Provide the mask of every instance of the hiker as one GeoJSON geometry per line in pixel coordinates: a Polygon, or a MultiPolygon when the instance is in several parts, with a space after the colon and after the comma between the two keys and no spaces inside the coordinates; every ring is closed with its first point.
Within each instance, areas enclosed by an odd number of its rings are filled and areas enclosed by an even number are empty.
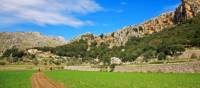
{"type": "Polygon", "coordinates": [[[41,69],[39,67],[38,72],[41,72],[41,69]]]}

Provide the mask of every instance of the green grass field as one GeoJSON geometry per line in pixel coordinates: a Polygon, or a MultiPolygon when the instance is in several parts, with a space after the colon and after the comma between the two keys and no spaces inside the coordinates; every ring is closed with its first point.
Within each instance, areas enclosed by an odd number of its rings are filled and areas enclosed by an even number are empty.
{"type": "Polygon", "coordinates": [[[170,73],[166,74],[162,73],[119,73],[99,72],[88,72],[68,71],[56,71],[50,72],[48,71],[44,73],[51,79],[53,80],[57,80],[57,82],[62,82],[68,88],[200,88],[200,74],[174,74],[170,73]]]}
{"type": "Polygon", "coordinates": [[[31,79],[30,81],[33,72],[35,71],[0,71],[0,88],[31,88],[31,79]]]}
{"type": "MultiPolygon", "coordinates": [[[[48,77],[52,80],[54,80],[58,82],[64,83],[65,87],[68,88],[200,88],[200,74],[195,73],[195,74],[178,74],[166,73],[168,74],[162,73],[120,73],[100,72],[89,72],[69,71],[46,71],[45,74],[48,77]]],[[[36,71],[0,71],[0,88],[31,88],[31,75],[36,71]]]]}

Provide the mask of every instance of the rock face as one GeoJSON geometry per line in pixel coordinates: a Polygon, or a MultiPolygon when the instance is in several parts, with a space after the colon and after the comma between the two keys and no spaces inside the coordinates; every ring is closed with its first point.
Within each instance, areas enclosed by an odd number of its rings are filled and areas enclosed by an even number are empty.
{"type": "Polygon", "coordinates": [[[58,58],[60,57],[49,52],[45,52],[35,49],[29,49],[29,51],[28,49],[26,53],[29,55],[33,55],[37,58],[49,58],[50,59],[54,58],[58,58]]]}
{"type": "Polygon", "coordinates": [[[114,32],[113,37],[114,37],[114,41],[112,43],[113,46],[118,46],[125,45],[125,44],[128,40],[129,38],[134,36],[135,37],[142,37],[147,34],[153,34],[151,33],[162,31],[164,28],[171,27],[174,25],[173,19],[174,15],[175,14],[171,12],[169,13],[165,13],[161,15],[158,17],[157,17],[145,22],[142,24],[131,26],[127,26],[120,30],[116,32],[114,32]]]}
{"type": "Polygon", "coordinates": [[[174,21],[175,23],[179,22],[183,20],[192,18],[197,15],[200,11],[200,0],[182,0],[182,1],[181,5],[177,8],[175,12],[174,21]]]}
{"type": "Polygon", "coordinates": [[[120,59],[116,57],[112,57],[111,60],[111,64],[118,64],[118,65],[122,63],[121,59],[120,59]]]}
{"type": "Polygon", "coordinates": [[[21,49],[23,49],[35,47],[52,46],[56,46],[60,45],[65,44],[64,38],[58,37],[59,38],[55,37],[50,37],[39,34],[41,33],[35,32],[1,32],[0,35],[0,53],[2,53],[7,49],[14,47],[21,49]]]}
{"type": "Polygon", "coordinates": [[[182,0],[182,2],[177,8],[174,12],[170,12],[162,14],[161,15],[143,23],[138,25],[135,25],[127,26],[123,28],[122,29],[112,33],[113,34],[106,35],[104,39],[100,41],[109,42],[111,47],[114,46],[120,46],[125,45],[125,44],[131,36],[132,37],[142,37],[147,34],[152,34],[152,33],[161,31],[165,29],[165,28],[169,28],[174,26],[183,21],[187,19],[193,18],[195,16],[200,12],[200,0],[182,0]]]}

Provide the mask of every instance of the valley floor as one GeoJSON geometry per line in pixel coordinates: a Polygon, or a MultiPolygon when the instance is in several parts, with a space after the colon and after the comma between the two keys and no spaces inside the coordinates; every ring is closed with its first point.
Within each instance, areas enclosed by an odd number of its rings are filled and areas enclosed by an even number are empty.
{"type": "Polygon", "coordinates": [[[1,70],[0,73],[0,88],[31,88],[32,85],[32,88],[64,88],[63,85],[67,88],[200,88],[200,74],[198,73],[134,73],[104,72],[94,72],[74,71],[62,70],[44,71],[43,73],[39,73],[36,71],[31,70],[27,71],[20,70],[14,70],[10,71],[6,70],[1,70]],[[63,83],[62,85],[57,83],[63,83]]]}
{"type": "Polygon", "coordinates": [[[31,88],[31,78],[32,74],[36,71],[32,71],[28,70],[30,71],[15,70],[9,71],[11,70],[7,71],[9,70],[0,70],[0,88],[31,88]]]}
{"type": "Polygon", "coordinates": [[[64,83],[65,87],[70,88],[200,88],[200,74],[198,73],[124,73],[100,72],[91,72],[71,71],[65,71],[61,70],[63,71],[56,71],[50,72],[52,71],[47,71],[46,70],[45,75],[51,79],[55,80],[59,82],[64,83]]]}

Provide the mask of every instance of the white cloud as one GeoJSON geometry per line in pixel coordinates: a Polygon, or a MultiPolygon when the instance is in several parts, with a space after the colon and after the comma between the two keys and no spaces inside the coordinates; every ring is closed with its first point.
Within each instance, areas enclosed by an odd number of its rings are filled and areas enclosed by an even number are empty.
{"type": "Polygon", "coordinates": [[[87,25],[89,25],[94,24],[90,21],[83,21],[79,19],[76,17],[74,16],[77,15],[86,14],[98,11],[103,9],[100,5],[93,0],[0,0],[0,15],[1,23],[14,23],[29,22],[34,23],[40,25],[47,25],[45,24],[54,25],[65,25],[73,27],[77,27],[87,25]]]}

